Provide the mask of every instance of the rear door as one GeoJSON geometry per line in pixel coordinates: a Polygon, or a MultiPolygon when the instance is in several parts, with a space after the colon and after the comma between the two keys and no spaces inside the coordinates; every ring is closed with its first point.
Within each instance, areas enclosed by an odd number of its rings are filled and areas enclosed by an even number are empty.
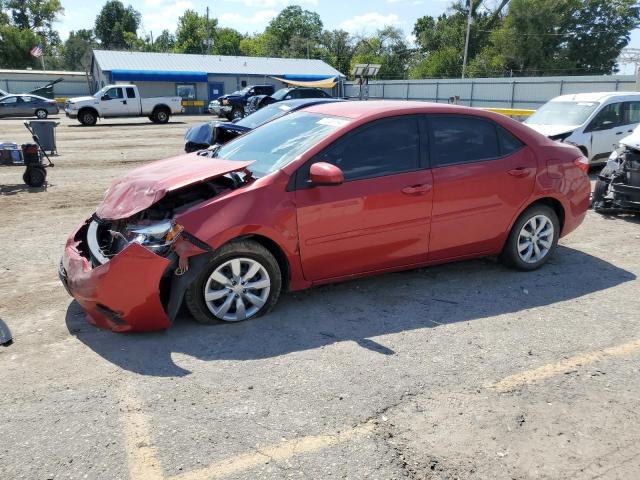
{"type": "Polygon", "coordinates": [[[305,278],[316,281],[382,269],[425,262],[427,256],[432,196],[432,172],[426,168],[425,149],[421,141],[420,129],[425,127],[418,116],[403,116],[376,121],[348,133],[296,172],[296,204],[301,258],[305,278]],[[313,162],[328,162],[342,168],[346,182],[337,186],[308,186],[309,168],[313,162]]]}
{"type": "Polygon", "coordinates": [[[472,116],[442,114],[428,116],[431,146],[430,153],[434,186],[429,260],[444,260],[470,255],[495,252],[501,246],[512,220],[532,194],[537,170],[537,161],[531,150],[504,129],[492,121],[472,116]]]}
{"type": "Polygon", "coordinates": [[[125,102],[127,115],[132,116],[137,116],[141,114],[141,102],[137,95],[135,87],[125,87],[125,102]]]}

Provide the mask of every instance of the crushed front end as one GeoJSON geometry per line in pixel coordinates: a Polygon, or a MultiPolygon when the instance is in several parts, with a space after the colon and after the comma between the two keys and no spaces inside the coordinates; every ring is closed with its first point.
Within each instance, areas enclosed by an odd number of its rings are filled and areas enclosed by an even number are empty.
{"type": "Polygon", "coordinates": [[[67,240],[59,270],[59,275],[68,292],[79,302],[93,324],[119,332],[167,329],[177,314],[186,288],[205,263],[210,247],[204,242],[185,231],[174,219],[182,213],[206,201],[247,184],[253,179],[245,170],[246,162],[214,162],[211,158],[187,157],[147,165],[114,182],[94,215],[79,226],[67,240]]]}
{"type": "Polygon", "coordinates": [[[161,300],[161,290],[165,279],[171,275],[176,255],[161,256],[137,242],[126,243],[116,234],[112,242],[105,240],[109,234],[110,225],[91,218],[79,227],[69,238],[66,244],[60,266],[59,275],[67,290],[82,307],[91,322],[97,326],[119,332],[134,331],[148,331],[168,328],[171,324],[161,300]]]}

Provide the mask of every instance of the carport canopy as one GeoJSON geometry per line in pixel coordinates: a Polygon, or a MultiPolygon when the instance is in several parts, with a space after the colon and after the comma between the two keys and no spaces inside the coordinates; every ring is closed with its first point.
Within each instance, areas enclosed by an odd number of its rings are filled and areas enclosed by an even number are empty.
{"type": "Polygon", "coordinates": [[[272,76],[271,78],[290,85],[304,87],[327,88],[333,88],[336,84],[336,77],[334,76],[326,77],[328,76],[312,75],[283,75],[281,76],[272,76]]]}

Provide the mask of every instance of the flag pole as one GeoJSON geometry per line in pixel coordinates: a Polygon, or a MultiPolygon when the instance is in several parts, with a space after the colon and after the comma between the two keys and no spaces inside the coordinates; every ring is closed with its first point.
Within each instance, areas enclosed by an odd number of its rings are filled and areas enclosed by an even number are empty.
{"type": "Polygon", "coordinates": [[[44,45],[42,48],[41,63],[42,61],[42,70],[45,71],[46,69],[45,70],[44,53],[44,45]]]}

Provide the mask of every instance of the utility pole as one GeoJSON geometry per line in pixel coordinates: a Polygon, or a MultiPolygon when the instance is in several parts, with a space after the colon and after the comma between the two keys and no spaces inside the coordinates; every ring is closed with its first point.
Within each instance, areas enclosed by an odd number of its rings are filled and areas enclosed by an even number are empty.
{"type": "Polygon", "coordinates": [[[207,55],[211,53],[210,46],[211,48],[211,36],[209,18],[209,8],[207,5],[206,10],[206,20],[207,40],[206,44],[207,46],[206,51],[207,55]]]}
{"type": "Polygon", "coordinates": [[[465,77],[465,73],[467,64],[468,54],[469,41],[470,37],[470,31],[472,20],[472,0],[468,0],[469,4],[466,33],[463,62],[462,71],[462,79],[466,78],[465,77]]]}

